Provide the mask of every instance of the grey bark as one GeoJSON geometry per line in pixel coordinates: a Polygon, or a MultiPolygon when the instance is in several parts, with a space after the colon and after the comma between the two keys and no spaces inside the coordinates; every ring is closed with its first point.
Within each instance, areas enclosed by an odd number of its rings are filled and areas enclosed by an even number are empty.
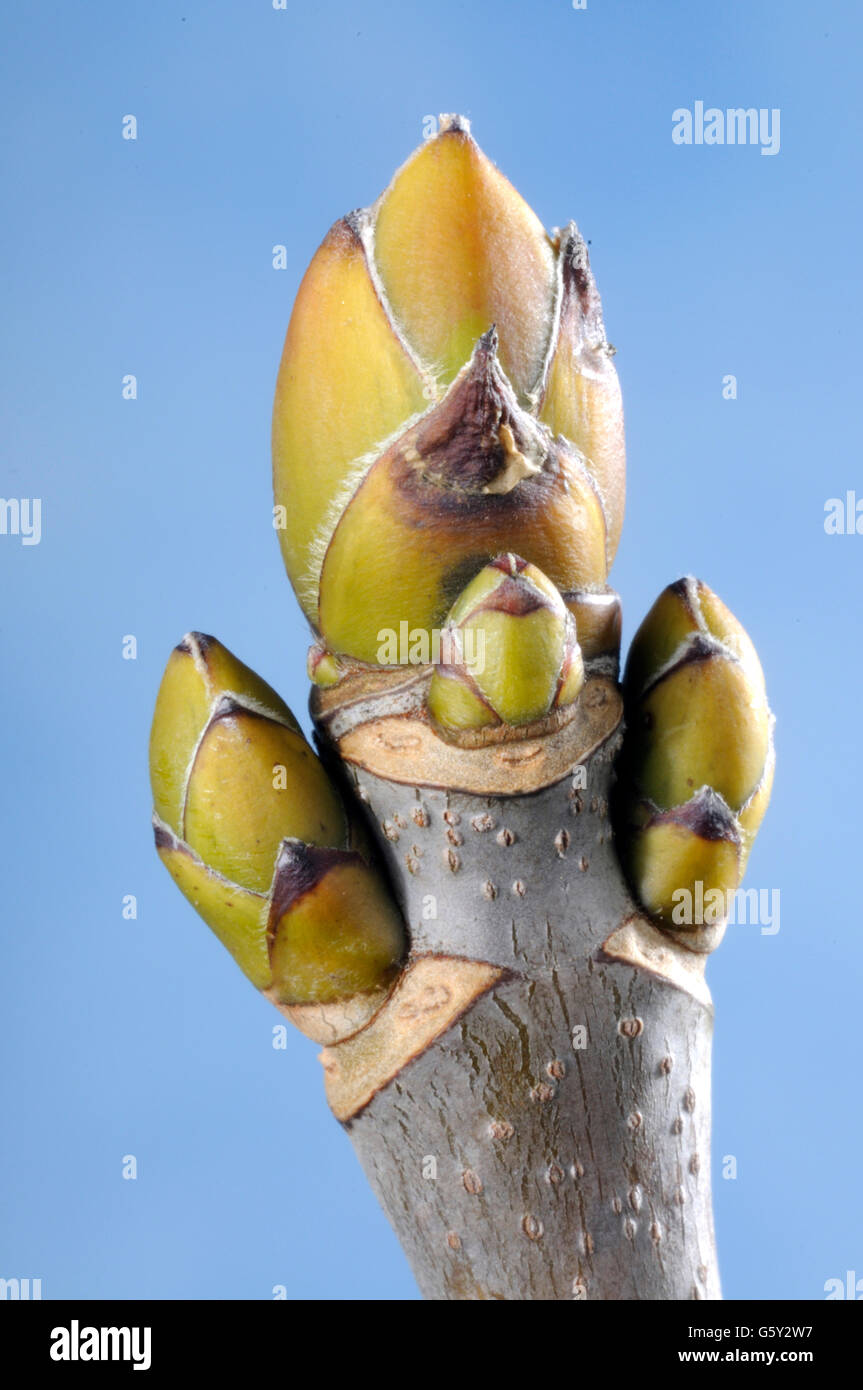
{"type": "MultiPolygon", "coordinates": [[[[620,728],[614,722],[583,763],[587,787],[574,784],[572,770],[538,791],[503,797],[393,779],[352,761],[344,768],[369,818],[411,931],[411,960],[485,961],[501,972],[435,1039],[406,1058],[344,1122],[366,1173],[410,1261],[426,1299],[719,1299],[710,1189],[710,1062],[713,1010],[703,978],[703,952],[713,941],[674,939],[643,919],[628,893],[615,852],[607,809],[620,728]]],[[[318,727],[337,748],[332,717],[318,727]]]]}

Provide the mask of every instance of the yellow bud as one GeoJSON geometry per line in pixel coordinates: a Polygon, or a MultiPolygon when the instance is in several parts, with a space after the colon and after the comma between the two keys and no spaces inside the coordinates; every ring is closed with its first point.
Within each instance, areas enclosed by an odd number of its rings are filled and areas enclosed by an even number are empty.
{"type": "MultiPolygon", "coordinates": [[[[623,511],[623,444],[619,392],[584,245],[574,228],[549,238],[532,211],[474,143],[466,122],[454,116],[405,164],[375,204],[338,222],[319,250],[301,286],[287,336],[277,387],[273,427],[275,516],[285,563],[306,614],[330,652],[375,664],[383,630],[437,629],[469,576],[494,555],[516,547],[563,591],[602,592],[623,511]]],[[[329,681],[332,673],[324,663],[314,678],[329,681]]]]}
{"type": "Polygon", "coordinates": [[[482,728],[493,724],[528,725],[546,717],[552,711],[574,701],[583,685],[584,671],[574,623],[557,589],[539,569],[509,552],[482,569],[462,593],[450,612],[441,644],[441,664],[433,671],[428,700],[429,710],[439,729],[446,734],[482,728]]]}
{"type": "Polygon", "coordinates": [[[365,836],[349,824],[341,799],[280,698],[217,642],[194,635],[173,653],[158,697],[152,744],[152,780],[157,805],[168,810],[170,822],[158,811],[154,819],[157,851],[179,887],[258,989],[264,990],[308,1035],[331,1042],[360,1026],[385,996],[406,943],[401,919],[383,880],[362,854],[365,836]],[[339,999],[335,1014],[328,1006],[339,999]]]}
{"type": "Polygon", "coordinates": [[[761,667],[750,639],[729,610],[705,585],[689,577],[668,587],[659,597],[633,639],[624,681],[627,732],[619,769],[616,816],[622,856],[635,891],[646,910],[673,924],[681,924],[672,911],[675,890],[726,893],[737,888],[770,795],[773,771],[772,724],[761,667]]]}

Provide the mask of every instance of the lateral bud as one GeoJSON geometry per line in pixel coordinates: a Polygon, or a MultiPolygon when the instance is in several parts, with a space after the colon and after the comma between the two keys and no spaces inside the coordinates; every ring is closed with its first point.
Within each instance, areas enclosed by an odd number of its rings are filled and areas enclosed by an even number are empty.
{"type": "Polygon", "coordinates": [[[537,567],[508,552],[485,566],[463,591],[448,616],[441,645],[441,661],[433,671],[428,698],[428,709],[439,731],[445,738],[506,725],[517,727],[531,725],[574,703],[584,683],[584,667],[573,618],[556,587],[537,567]]]}
{"type": "Polygon", "coordinates": [[[347,814],[337,790],[278,695],[213,638],[190,633],[172,654],[158,694],[151,738],[151,777],[156,811],[154,825],[157,852],[176,883],[254,985],[284,1009],[302,1030],[319,1041],[332,1042],[361,1025],[385,998],[406,945],[401,918],[377,869],[359,853],[366,841],[347,814]]]}
{"type": "Polygon", "coordinates": [[[674,922],[675,895],[715,889],[732,893],[740,883],[752,844],[769,800],[774,760],[772,737],[773,719],[768,706],[763,674],[751,640],[731,612],[706,585],[688,576],[667,587],[656,601],[633,639],[623,679],[627,732],[620,764],[616,811],[618,842],[633,888],[645,909],[667,923],[674,922]]]}

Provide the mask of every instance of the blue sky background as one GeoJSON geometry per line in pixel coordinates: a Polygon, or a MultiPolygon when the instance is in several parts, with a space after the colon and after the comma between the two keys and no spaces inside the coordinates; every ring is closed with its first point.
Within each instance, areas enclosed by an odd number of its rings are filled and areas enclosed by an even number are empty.
{"type": "Polygon", "coordinates": [[[151,849],[146,748],[151,707],[169,649],[189,627],[213,632],[280,689],[306,724],[305,635],[270,526],[269,427],[273,384],[293,297],[308,260],[336,216],[373,200],[420,139],[425,115],[456,109],[548,226],[575,217],[589,240],[623,385],[629,448],[629,511],[612,581],[624,597],[627,641],[659,589],[685,571],[697,572],[729,602],[759,646],[777,719],[778,772],[773,802],[752,857],[746,886],[781,889],[780,933],[733,926],[708,968],[717,1006],[714,1087],[714,1180],[723,1287],[727,1297],[823,1298],[824,1280],[863,1268],[860,1080],[861,537],[825,535],[824,501],[863,485],[860,450],[860,61],[863,13],[856,4],[760,0],[593,0],[580,12],[567,0],[271,5],[271,0],[189,0],[140,6],[92,3],[6,7],[1,45],[3,354],[0,495],[43,498],[42,543],[1,536],[2,606],[3,1025],[0,1276],[42,1277],[44,1296],[269,1298],[278,1283],[294,1298],[417,1298],[410,1271],[324,1098],[315,1045],[292,1033],[286,1051],[272,1049],[273,1013],[179,895],[151,849]],[[697,102],[781,109],[781,151],[771,158],[750,147],[676,147],[671,111],[697,102]],[[121,399],[123,374],[138,376],[138,401],[121,399]],[[122,117],[137,116],[138,141],[121,139],[122,117]],[[739,399],[722,399],[724,374],[738,376],[739,399]],[[138,1180],[121,1179],[123,1155],[137,1156],[138,1180]],[[123,920],[122,896],[137,895],[138,920],[123,920]],[[138,638],[138,660],[122,660],[124,634],[138,638]],[[725,1154],[737,1156],[737,1180],[720,1178],[725,1154]],[[275,243],[287,246],[287,270],[271,268],[275,243]]]}

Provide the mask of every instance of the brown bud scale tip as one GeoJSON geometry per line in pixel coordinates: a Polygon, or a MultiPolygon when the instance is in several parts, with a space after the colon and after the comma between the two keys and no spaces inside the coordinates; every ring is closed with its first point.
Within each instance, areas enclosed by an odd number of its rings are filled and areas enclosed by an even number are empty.
{"type": "Polygon", "coordinates": [[[406,491],[418,474],[424,482],[446,490],[478,494],[487,498],[501,477],[513,472],[515,459],[522,459],[522,477],[513,477],[511,485],[540,471],[547,460],[550,437],[545,441],[538,427],[521,409],[497,359],[497,334],[493,327],[479,340],[472,359],[442,401],[401,438],[394,447],[395,455],[404,465],[400,481],[406,491]]]}
{"type": "Polygon", "coordinates": [[[691,830],[702,839],[715,841],[726,840],[740,844],[740,834],[735,817],[722,796],[710,787],[704,786],[687,802],[668,811],[658,813],[652,820],[652,824],[678,824],[691,830]]]}
{"type": "Polygon", "coordinates": [[[279,849],[272,889],[272,905],[270,917],[270,930],[304,896],[315,888],[332,868],[353,863],[365,867],[365,861],[357,851],[312,846],[296,839],[284,839],[279,849]]]}

